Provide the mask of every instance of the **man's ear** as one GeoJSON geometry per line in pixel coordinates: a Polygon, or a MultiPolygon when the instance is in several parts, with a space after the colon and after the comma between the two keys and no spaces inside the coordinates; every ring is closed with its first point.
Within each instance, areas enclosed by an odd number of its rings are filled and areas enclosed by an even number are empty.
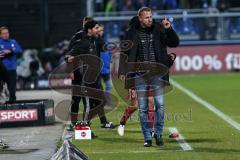
{"type": "Polygon", "coordinates": [[[141,22],[141,17],[139,16],[137,16],[139,21],[141,22]]]}
{"type": "Polygon", "coordinates": [[[92,34],[92,30],[90,29],[88,29],[88,32],[86,32],[92,34]]]}

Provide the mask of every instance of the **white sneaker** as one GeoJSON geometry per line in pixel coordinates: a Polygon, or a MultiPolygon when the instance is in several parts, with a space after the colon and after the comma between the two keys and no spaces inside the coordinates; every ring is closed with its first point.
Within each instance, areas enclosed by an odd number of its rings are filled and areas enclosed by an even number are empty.
{"type": "Polygon", "coordinates": [[[117,130],[119,135],[122,136],[124,135],[124,130],[125,126],[123,125],[119,125],[117,130]]]}

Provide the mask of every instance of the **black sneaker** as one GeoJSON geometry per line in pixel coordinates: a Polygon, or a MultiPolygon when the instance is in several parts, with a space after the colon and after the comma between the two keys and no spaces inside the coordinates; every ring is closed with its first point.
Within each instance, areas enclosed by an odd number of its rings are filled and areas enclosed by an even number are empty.
{"type": "Polygon", "coordinates": [[[91,135],[92,139],[94,139],[98,137],[98,136],[95,135],[93,131],[91,131],[91,135]]]}
{"type": "Polygon", "coordinates": [[[161,146],[163,146],[164,142],[163,141],[162,135],[157,136],[155,133],[154,137],[156,141],[156,145],[161,146]]]}
{"type": "Polygon", "coordinates": [[[69,124],[66,126],[66,130],[71,132],[74,131],[74,125],[73,124],[69,124]]]}
{"type": "Polygon", "coordinates": [[[152,145],[152,140],[147,140],[146,142],[145,140],[144,147],[151,147],[152,145]]]}
{"type": "Polygon", "coordinates": [[[102,124],[101,128],[113,129],[116,128],[116,124],[115,126],[112,122],[109,122],[102,124]]]}

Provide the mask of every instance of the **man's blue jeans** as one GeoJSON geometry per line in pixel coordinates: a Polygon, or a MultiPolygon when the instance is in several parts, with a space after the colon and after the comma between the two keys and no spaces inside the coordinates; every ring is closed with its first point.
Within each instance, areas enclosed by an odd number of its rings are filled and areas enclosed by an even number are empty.
{"type": "Polygon", "coordinates": [[[154,76],[151,80],[150,82],[146,82],[142,77],[137,76],[135,81],[136,85],[139,109],[139,115],[143,136],[144,134],[144,139],[145,141],[153,139],[152,138],[152,130],[150,126],[149,116],[148,111],[149,107],[148,102],[148,94],[149,90],[151,90],[153,94],[154,98],[154,131],[157,136],[162,135],[164,124],[164,93],[163,89],[164,85],[163,86],[163,81],[160,76],[154,76]]]}

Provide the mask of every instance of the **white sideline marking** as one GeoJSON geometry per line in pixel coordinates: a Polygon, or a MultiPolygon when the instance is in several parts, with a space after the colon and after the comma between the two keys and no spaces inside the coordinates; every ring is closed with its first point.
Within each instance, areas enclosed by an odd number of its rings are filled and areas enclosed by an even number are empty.
{"type": "Polygon", "coordinates": [[[184,151],[190,151],[194,149],[187,143],[182,135],[178,132],[177,128],[170,128],[172,127],[168,128],[170,133],[173,134],[171,133],[175,133],[179,134],[179,137],[174,139],[176,140],[176,142],[177,140],[179,144],[184,151]]]}
{"type": "Polygon", "coordinates": [[[154,153],[169,152],[173,152],[171,151],[178,152],[182,152],[182,150],[160,150],[146,151],[148,150],[139,151],[133,150],[135,151],[117,151],[113,152],[115,151],[111,152],[86,152],[87,155],[88,153],[91,154],[115,154],[128,153],[126,154],[130,153],[131,154],[132,153],[134,154],[137,153],[135,154],[140,153],[154,153]]]}
{"type": "Polygon", "coordinates": [[[219,110],[214,106],[205,101],[196,95],[192,92],[185,88],[175,81],[171,79],[171,83],[180,90],[186,94],[194,100],[202,105],[206,108],[213,112],[214,113],[228,123],[235,128],[240,131],[240,124],[233,120],[233,119],[226,115],[222,112],[219,110]]]}

